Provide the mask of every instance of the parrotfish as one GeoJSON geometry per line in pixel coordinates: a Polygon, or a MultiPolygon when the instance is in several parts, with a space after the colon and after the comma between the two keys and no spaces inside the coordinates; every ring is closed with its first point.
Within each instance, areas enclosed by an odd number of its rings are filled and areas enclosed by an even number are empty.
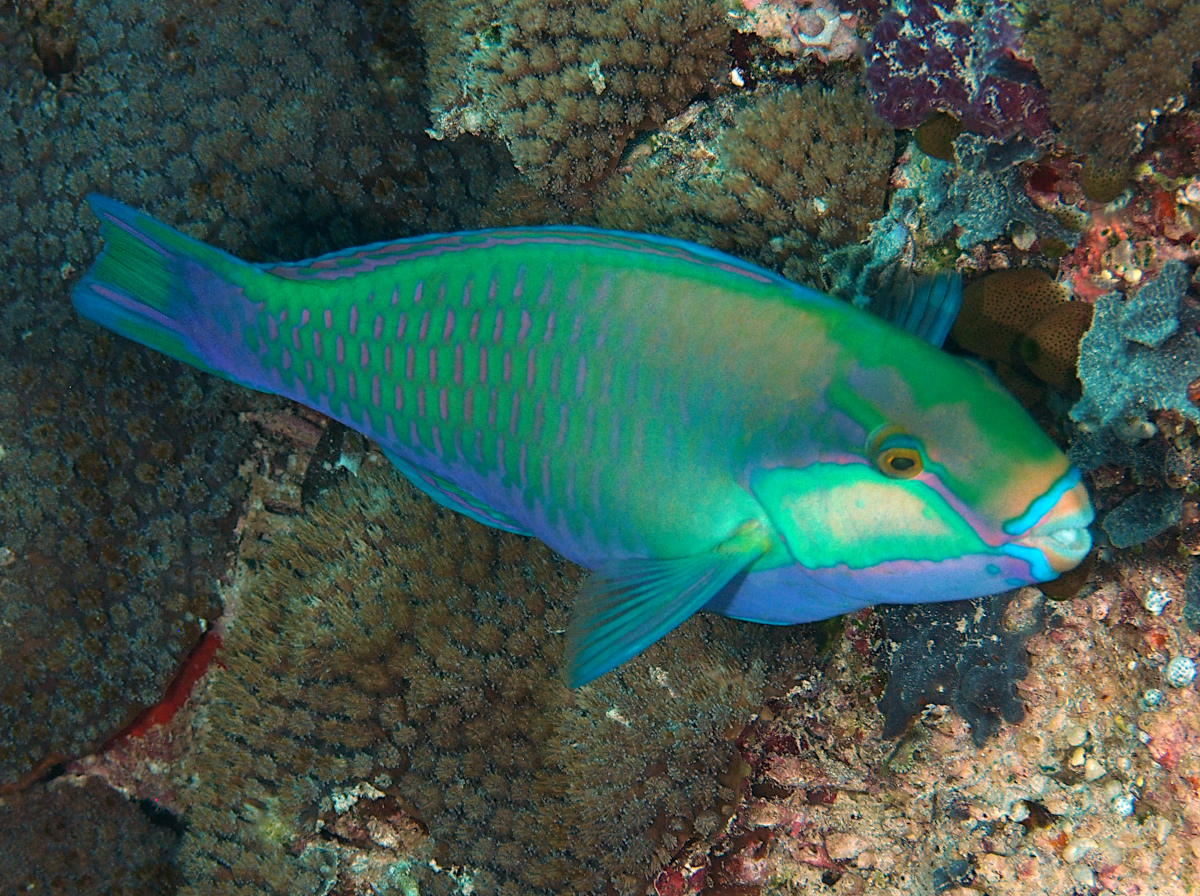
{"type": "Polygon", "coordinates": [[[579,595],[568,632],[566,680],[582,685],[631,658],[701,609],[764,623],[789,624],[824,619],[876,604],[961,600],[1048,580],[1078,565],[1090,548],[1091,503],[1079,473],[1015,400],[984,370],[864,311],[715,250],[657,236],[565,226],[517,227],[424,236],[354,248],[295,263],[248,264],[110,199],[92,196],[106,246],[73,294],[80,315],[185,363],[253,389],[284,395],[369,436],[412,483],[439,503],[492,527],[535,537],[592,572],[579,595]]]}

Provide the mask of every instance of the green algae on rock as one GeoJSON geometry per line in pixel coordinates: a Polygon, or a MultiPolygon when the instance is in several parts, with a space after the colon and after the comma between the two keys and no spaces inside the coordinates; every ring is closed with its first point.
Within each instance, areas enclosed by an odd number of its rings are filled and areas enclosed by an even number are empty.
{"type": "MultiPolygon", "coordinates": [[[[336,846],[316,834],[336,817],[335,795],[369,785],[382,801],[402,807],[428,830],[440,865],[470,867],[475,893],[634,893],[687,841],[712,836],[738,798],[727,772],[736,754],[732,742],[773,684],[786,688],[806,651],[796,632],[700,616],[617,672],[574,693],[559,681],[563,631],[581,573],[537,542],[487,528],[436,506],[380,462],[364,464],[356,481],[326,493],[270,555],[230,624],[192,753],[180,775],[189,826],[181,851],[187,893],[311,893],[338,874],[336,846]]],[[[424,872],[431,893],[449,885],[445,877],[424,872]]]]}

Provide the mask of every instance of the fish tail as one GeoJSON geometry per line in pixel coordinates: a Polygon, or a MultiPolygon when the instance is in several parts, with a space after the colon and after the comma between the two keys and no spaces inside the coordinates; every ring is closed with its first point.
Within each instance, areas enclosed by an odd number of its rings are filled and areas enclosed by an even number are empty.
{"type": "Polygon", "coordinates": [[[228,373],[213,365],[215,358],[206,349],[214,318],[242,298],[245,283],[264,274],[255,266],[205,244],[119,202],[96,194],[88,195],[90,206],[101,222],[100,233],[106,243],[101,253],[72,294],[77,313],[123,336],[203,370],[228,377],[228,373]]]}

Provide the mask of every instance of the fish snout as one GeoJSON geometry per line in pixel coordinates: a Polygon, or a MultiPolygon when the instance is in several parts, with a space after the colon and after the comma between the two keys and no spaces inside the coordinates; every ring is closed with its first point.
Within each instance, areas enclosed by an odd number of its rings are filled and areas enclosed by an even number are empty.
{"type": "Polygon", "coordinates": [[[1074,487],[1065,491],[1051,508],[1032,528],[1016,539],[1016,543],[1040,552],[1055,575],[1063,573],[1079,565],[1091,549],[1092,540],[1088,527],[1094,519],[1094,513],[1086,487],[1079,481],[1074,487]]]}

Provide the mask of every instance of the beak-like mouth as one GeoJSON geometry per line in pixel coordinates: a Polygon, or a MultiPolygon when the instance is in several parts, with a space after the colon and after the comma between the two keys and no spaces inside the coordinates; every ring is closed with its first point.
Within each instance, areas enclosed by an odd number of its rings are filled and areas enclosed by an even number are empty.
{"type": "Polygon", "coordinates": [[[1091,549],[1092,539],[1087,527],[1093,520],[1094,514],[1086,488],[1082,482],[1077,482],[1073,487],[1063,492],[1055,503],[1032,528],[1016,539],[1016,544],[1038,551],[1044,558],[1052,574],[1056,576],[1079,565],[1091,549]]]}

